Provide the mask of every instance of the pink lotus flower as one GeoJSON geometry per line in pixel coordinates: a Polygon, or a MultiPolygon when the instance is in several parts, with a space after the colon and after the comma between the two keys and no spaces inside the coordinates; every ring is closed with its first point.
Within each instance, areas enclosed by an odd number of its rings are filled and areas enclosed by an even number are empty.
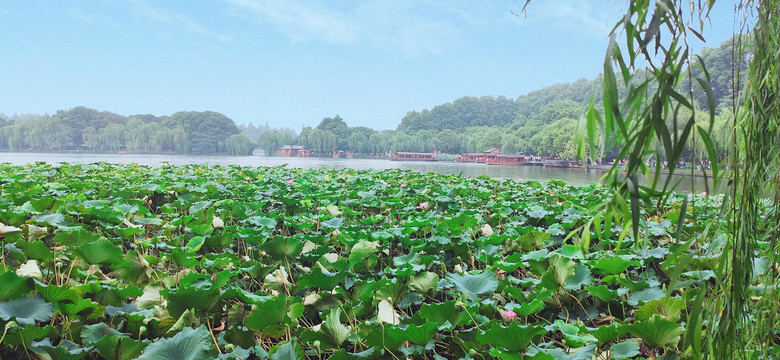
{"type": "Polygon", "coordinates": [[[405,188],[407,185],[405,183],[400,185],[402,186],[400,187],[405,188]]]}
{"type": "Polygon", "coordinates": [[[287,182],[288,185],[292,185],[293,184],[293,180],[292,179],[288,179],[287,182]]]}
{"type": "Polygon", "coordinates": [[[523,178],[519,178],[518,177],[517,182],[524,182],[524,179],[523,178]]]}
{"type": "Polygon", "coordinates": [[[429,204],[426,200],[426,202],[422,202],[419,204],[418,204],[417,208],[425,211],[429,209],[429,204]]]}
{"type": "Polygon", "coordinates": [[[700,192],[702,193],[699,195],[704,196],[706,197],[708,195],[706,191],[704,192],[700,192]]]}
{"type": "Polygon", "coordinates": [[[153,199],[149,199],[148,202],[149,205],[151,205],[153,201],[151,200],[153,199]]]}
{"type": "Polygon", "coordinates": [[[211,280],[211,281],[215,281],[217,279],[217,275],[216,273],[212,275],[211,280]]]}
{"type": "Polygon", "coordinates": [[[518,316],[517,315],[514,311],[508,310],[501,310],[501,314],[504,319],[507,320],[516,320],[518,316]]]}

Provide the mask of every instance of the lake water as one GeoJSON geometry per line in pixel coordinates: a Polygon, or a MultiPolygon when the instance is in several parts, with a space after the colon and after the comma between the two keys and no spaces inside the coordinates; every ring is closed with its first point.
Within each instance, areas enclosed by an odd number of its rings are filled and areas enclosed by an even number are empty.
{"type": "MultiPolygon", "coordinates": [[[[295,158],[252,156],[214,156],[151,154],[102,154],[80,153],[0,153],[0,163],[9,163],[15,165],[23,165],[41,161],[53,164],[62,162],[73,163],[88,163],[103,162],[121,164],[135,163],[140,165],[157,166],[164,164],[180,165],[191,164],[256,166],[274,166],[287,165],[288,167],[303,168],[323,167],[330,168],[349,168],[361,170],[375,169],[377,170],[394,168],[405,169],[421,172],[434,172],[444,174],[461,174],[465,176],[486,176],[494,178],[504,178],[545,181],[552,179],[559,179],[571,184],[581,185],[599,181],[604,171],[594,169],[562,168],[551,168],[532,166],[510,166],[447,162],[401,162],[382,159],[344,159],[322,158],[295,158]]],[[[704,178],[686,176],[680,183],[677,191],[704,191],[704,178]]]]}

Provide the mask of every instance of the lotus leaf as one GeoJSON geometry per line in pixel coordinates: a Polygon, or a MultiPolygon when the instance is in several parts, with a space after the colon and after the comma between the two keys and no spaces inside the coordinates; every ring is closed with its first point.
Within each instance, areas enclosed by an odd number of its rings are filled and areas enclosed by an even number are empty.
{"type": "Polygon", "coordinates": [[[45,302],[42,298],[22,298],[7,302],[0,302],[0,319],[7,321],[14,320],[21,325],[33,325],[37,322],[46,322],[50,320],[54,312],[54,304],[45,302]]]}
{"type": "Polygon", "coordinates": [[[462,275],[458,274],[449,274],[446,278],[454,284],[456,289],[466,294],[469,299],[476,300],[479,295],[484,295],[492,293],[498,288],[498,280],[492,271],[485,270],[475,275],[469,274],[467,273],[462,275]]]}
{"type": "Polygon", "coordinates": [[[209,332],[204,325],[196,329],[186,328],[172,337],[160,340],[148,345],[138,359],[143,360],[161,359],[166,360],[206,360],[215,358],[215,352],[211,348],[211,342],[209,332]]]}

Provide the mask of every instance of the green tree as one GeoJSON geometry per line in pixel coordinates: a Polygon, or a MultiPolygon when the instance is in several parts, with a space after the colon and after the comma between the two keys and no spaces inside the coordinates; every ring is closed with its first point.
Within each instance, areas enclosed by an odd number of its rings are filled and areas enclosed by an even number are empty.
{"type": "Polygon", "coordinates": [[[258,136],[257,143],[259,147],[263,150],[266,156],[275,156],[279,148],[284,145],[292,144],[292,137],[289,133],[276,130],[268,130],[263,132],[258,136]]]}
{"type": "Polygon", "coordinates": [[[226,147],[228,155],[247,155],[251,154],[253,148],[252,144],[250,140],[246,134],[242,132],[243,133],[238,134],[234,134],[226,139],[226,147]]]}

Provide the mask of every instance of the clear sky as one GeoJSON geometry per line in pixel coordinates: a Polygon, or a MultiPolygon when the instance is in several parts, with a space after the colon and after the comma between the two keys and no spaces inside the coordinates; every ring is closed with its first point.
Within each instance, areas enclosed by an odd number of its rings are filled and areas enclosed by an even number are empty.
{"type": "MultiPolygon", "coordinates": [[[[367,126],[379,129],[394,129],[407,111],[424,109],[465,96],[501,95],[512,98],[551,84],[594,78],[602,67],[608,32],[624,5],[624,1],[578,0],[533,0],[525,17],[512,14],[519,11],[525,0],[228,0],[112,1],[0,1],[0,113],[51,113],[81,105],[127,115],[145,113],[168,115],[181,110],[218,111],[238,122],[295,128],[318,125],[322,118],[340,114],[350,126],[367,126]]],[[[732,35],[732,2],[718,1],[705,32],[709,47],[716,47],[732,35]]]]}

